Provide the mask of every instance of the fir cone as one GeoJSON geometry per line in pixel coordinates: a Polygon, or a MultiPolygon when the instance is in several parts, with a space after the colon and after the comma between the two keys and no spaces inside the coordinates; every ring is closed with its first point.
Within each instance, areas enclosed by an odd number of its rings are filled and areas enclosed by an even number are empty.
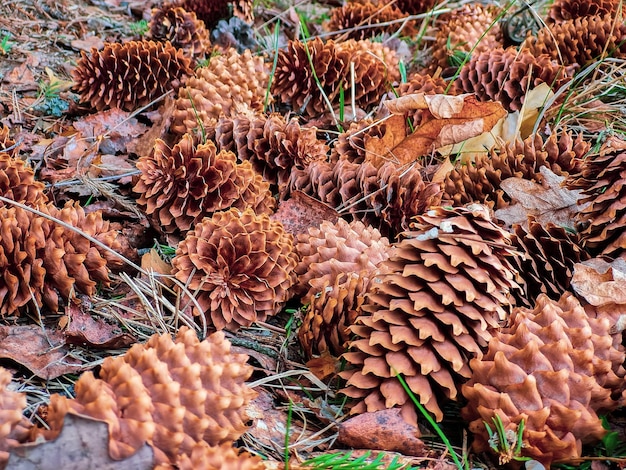
{"type": "Polygon", "coordinates": [[[513,144],[508,144],[485,156],[477,156],[473,163],[460,164],[446,176],[443,184],[444,190],[443,200],[452,205],[459,206],[474,202],[482,203],[494,209],[506,207],[509,202],[509,198],[500,187],[500,183],[506,178],[517,177],[540,182],[540,167],[545,166],[559,176],[579,172],[582,167],[582,158],[592,146],[579,135],[574,139],[570,133],[551,134],[545,141],[539,134],[531,135],[522,142],[517,141],[513,144]]]}
{"type": "Polygon", "coordinates": [[[296,246],[299,262],[295,269],[298,279],[298,285],[293,289],[309,307],[299,330],[299,336],[303,349],[308,357],[327,352],[339,357],[344,351],[343,345],[350,338],[346,328],[352,324],[359,312],[359,308],[370,283],[378,271],[377,266],[389,257],[389,242],[379,231],[358,221],[349,223],[340,218],[337,223],[323,222],[319,228],[310,228],[308,234],[298,235],[298,242],[296,246]]]}
{"type": "Polygon", "coordinates": [[[358,413],[375,411],[400,406],[405,419],[413,422],[417,419],[414,406],[394,374],[400,373],[419,400],[439,421],[444,417],[440,407],[446,399],[456,399],[461,381],[472,377],[468,360],[482,354],[494,332],[507,317],[511,304],[510,292],[519,288],[515,281],[515,272],[508,260],[514,254],[510,234],[491,221],[484,205],[455,209],[435,208],[416,218],[413,227],[395,247],[394,254],[380,266],[387,271],[378,277],[362,308],[363,313],[349,330],[357,337],[350,344],[350,351],[342,356],[354,368],[341,374],[347,381],[346,395],[359,400],[351,412],[358,413]]]}
{"type": "Polygon", "coordinates": [[[235,117],[241,110],[250,109],[256,111],[262,111],[269,78],[268,71],[261,57],[256,57],[247,49],[242,55],[232,48],[225,51],[223,55],[212,57],[208,65],[196,70],[196,74],[187,81],[186,86],[179,90],[172,121],[171,130],[180,134],[190,132],[201,127],[215,127],[216,121],[220,116],[235,117]]]}
{"type": "Polygon", "coordinates": [[[110,107],[116,107],[129,111],[148,104],[171,89],[177,90],[184,77],[192,75],[193,71],[189,66],[191,61],[184,56],[182,51],[174,47],[169,43],[160,43],[152,41],[133,41],[122,44],[116,43],[107,44],[101,52],[93,47],[89,56],[85,52],[81,52],[81,58],[72,74],[75,84],[74,90],[81,95],[81,100],[88,103],[98,111],[110,107]]]}
{"type": "MultiPolygon", "coordinates": [[[[580,458],[582,443],[592,443],[602,438],[606,433],[597,414],[614,408],[619,404],[611,399],[612,388],[623,381],[613,373],[610,357],[617,353],[623,362],[624,353],[613,350],[608,319],[590,319],[574,296],[567,292],[557,302],[544,295],[539,296],[534,310],[519,308],[513,311],[509,327],[494,334],[485,357],[471,360],[472,378],[461,389],[469,404],[462,411],[463,417],[470,422],[470,429],[474,434],[474,449],[479,452],[489,450],[489,436],[484,423],[492,424],[496,414],[500,417],[507,432],[517,433],[520,422],[524,420],[522,455],[534,458],[548,467],[554,460],[580,458]]],[[[502,463],[508,463],[510,456],[500,455],[502,463]]]]}
{"type": "MultiPolygon", "coordinates": [[[[22,160],[18,157],[13,157],[8,153],[0,152],[0,195],[16,202],[30,206],[36,206],[47,203],[48,199],[44,192],[45,188],[44,183],[36,180],[34,170],[22,160]]],[[[0,203],[1,206],[5,203],[0,203]]]]}
{"type": "Polygon", "coordinates": [[[9,388],[12,378],[11,372],[3,368],[0,368],[0,421],[3,424],[0,427],[0,467],[5,468],[9,458],[10,450],[26,440],[29,428],[33,425],[23,416],[27,403],[26,394],[13,391],[9,388]]]}
{"type": "Polygon", "coordinates": [[[263,196],[268,202],[266,207],[271,207],[271,195],[266,184],[264,194],[258,191],[251,194],[255,186],[255,175],[248,166],[238,166],[234,153],[223,151],[218,153],[212,141],[196,146],[190,134],[185,134],[179,142],[171,149],[158,138],[150,155],[139,159],[136,167],[142,172],[133,190],[141,195],[137,202],[146,208],[146,213],[154,217],[157,223],[166,233],[185,232],[189,230],[201,219],[217,211],[235,207],[245,208],[245,202],[254,203],[254,208],[261,208],[256,201],[257,196],[263,196]],[[244,193],[246,197],[242,200],[244,193]]]}
{"type": "Polygon", "coordinates": [[[187,57],[196,60],[203,59],[210,50],[209,34],[203,22],[197,19],[196,14],[186,10],[173,4],[169,4],[152,10],[152,16],[149,23],[149,37],[155,40],[164,42],[169,41],[173,47],[178,48],[184,51],[187,57]]]}
{"type": "Polygon", "coordinates": [[[454,54],[469,54],[471,50],[473,55],[491,51],[502,46],[502,33],[499,25],[495,20],[499,12],[492,7],[484,7],[478,3],[469,3],[456,10],[440,19],[433,47],[432,62],[430,68],[434,71],[440,67],[447,76],[452,75],[461,64],[463,59],[458,59],[454,54]]]}
{"type": "Polygon", "coordinates": [[[546,83],[554,90],[558,89],[573,72],[573,67],[565,67],[560,65],[547,54],[532,53],[526,49],[519,51],[513,47],[505,49],[500,48],[473,55],[469,62],[462,68],[456,83],[457,91],[469,93],[476,93],[479,99],[500,101],[509,112],[520,110],[528,89],[532,89],[542,83],[546,83]]]}
{"type": "Polygon", "coordinates": [[[390,35],[396,33],[402,25],[400,36],[414,36],[417,32],[415,21],[407,21],[405,25],[401,22],[395,22],[390,25],[369,27],[367,26],[396,21],[408,16],[395,5],[377,3],[367,0],[361,2],[350,2],[340,7],[332,9],[330,13],[330,19],[326,25],[327,30],[332,31],[349,30],[341,37],[358,40],[371,38],[377,36],[386,34],[390,35]]]}
{"type": "Polygon", "coordinates": [[[196,315],[205,315],[209,323],[217,329],[235,329],[241,326],[248,326],[257,321],[262,321],[278,312],[289,298],[289,290],[295,281],[294,268],[296,264],[296,256],[293,250],[293,237],[285,232],[281,224],[270,220],[267,215],[256,215],[251,209],[241,212],[235,208],[224,212],[219,212],[197,224],[180,244],[172,261],[175,277],[185,284],[191,292],[198,291],[196,299],[201,311],[194,310],[196,315]]]}
{"type": "Polygon", "coordinates": [[[582,17],[597,16],[614,15],[620,2],[616,0],[555,0],[550,7],[548,15],[548,21],[555,22],[562,22],[582,17]]]}
{"type": "Polygon", "coordinates": [[[579,205],[590,203],[581,209],[575,218],[582,226],[581,236],[583,247],[593,255],[616,258],[624,254],[626,249],[626,233],[623,228],[623,220],[626,214],[626,180],[624,176],[626,165],[626,142],[616,138],[611,138],[601,147],[599,155],[591,156],[582,161],[584,165],[580,173],[573,175],[565,182],[569,189],[583,189],[583,197],[578,201],[579,205]]]}
{"type": "Polygon", "coordinates": [[[625,22],[615,21],[615,15],[597,16],[581,17],[547,26],[539,31],[537,37],[531,37],[526,42],[526,46],[531,54],[536,56],[545,55],[566,65],[578,64],[580,66],[584,66],[590,62],[599,60],[604,54],[616,58],[626,58],[626,26],[625,22]]]}
{"type": "Polygon", "coordinates": [[[244,407],[255,394],[245,383],[252,371],[245,355],[231,353],[231,345],[222,332],[214,333],[200,343],[194,331],[182,327],[174,340],[168,335],[153,335],[147,343],[134,345],[124,356],[109,357],[104,360],[97,379],[91,372],[84,373],[75,384],[76,397],[72,400],[59,395],[52,395],[49,411],[50,432],[45,432],[46,437],[54,438],[60,431],[64,417],[69,411],[105,421],[109,424],[109,453],[113,459],[120,460],[131,455],[146,442],[152,446],[157,464],[175,463],[183,455],[192,455],[197,445],[217,446],[237,440],[246,429],[244,407]]]}

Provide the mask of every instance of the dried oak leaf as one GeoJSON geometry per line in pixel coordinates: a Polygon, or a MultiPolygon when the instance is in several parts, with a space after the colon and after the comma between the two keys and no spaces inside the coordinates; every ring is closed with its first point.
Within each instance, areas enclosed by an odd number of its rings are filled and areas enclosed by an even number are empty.
{"type": "Polygon", "coordinates": [[[518,223],[526,228],[528,216],[534,216],[537,221],[544,225],[550,222],[565,227],[575,227],[574,218],[579,210],[577,203],[581,190],[570,190],[560,186],[565,177],[557,175],[546,167],[540,167],[540,173],[543,177],[542,184],[523,178],[513,177],[503,180],[500,185],[513,202],[510,206],[496,211],[495,216],[509,226],[518,223]]]}
{"type": "Polygon", "coordinates": [[[595,258],[574,265],[574,273],[570,284],[578,296],[583,298],[588,302],[597,307],[609,304],[626,304],[626,260],[621,257],[609,262],[601,258],[595,258]]]}
{"type": "Polygon", "coordinates": [[[67,343],[74,344],[85,345],[93,348],[104,349],[118,349],[130,346],[136,342],[137,338],[128,333],[124,333],[118,326],[107,323],[101,318],[95,319],[88,313],[82,310],[83,304],[75,304],[73,303],[68,306],[67,313],[70,321],[64,332],[67,343]]]}
{"type": "Polygon", "coordinates": [[[68,413],[65,417],[61,433],[55,440],[41,443],[35,443],[22,445],[12,450],[7,467],[16,470],[56,470],[61,469],[96,468],[104,470],[120,470],[132,468],[137,470],[152,469],[154,465],[154,452],[148,444],[144,444],[131,456],[123,460],[115,460],[110,457],[108,444],[109,438],[108,426],[106,422],[77,414],[68,413]]]}
{"type": "MultiPolygon", "coordinates": [[[[378,154],[403,164],[408,163],[440,147],[456,143],[481,134],[491,129],[500,119],[506,115],[506,111],[499,102],[479,102],[474,94],[452,96],[439,94],[433,95],[427,95],[423,93],[417,93],[403,96],[394,100],[385,101],[386,106],[393,114],[402,114],[415,110],[424,110],[422,124],[393,147],[387,149],[381,148],[376,149],[378,154]]],[[[368,144],[374,149],[373,145],[377,138],[373,137],[368,144]]],[[[394,132],[394,128],[387,131],[394,132]]]]}

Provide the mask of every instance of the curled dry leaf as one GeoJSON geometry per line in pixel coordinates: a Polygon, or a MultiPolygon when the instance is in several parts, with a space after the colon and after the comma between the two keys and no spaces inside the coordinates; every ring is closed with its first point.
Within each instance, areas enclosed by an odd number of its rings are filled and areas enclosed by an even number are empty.
{"type": "Polygon", "coordinates": [[[47,470],[96,468],[101,470],[150,469],[154,468],[154,452],[146,443],[141,448],[129,458],[119,461],[113,460],[109,455],[109,444],[108,425],[104,422],[80,415],[70,413],[66,415],[61,433],[55,440],[41,443],[25,444],[13,449],[9,458],[7,467],[16,470],[47,470]]]}
{"type": "Polygon", "coordinates": [[[84,303],[77,304],[71,304],[68,308],[69,323],[64,332],[67,343],[74,344],[85,345],[93,348],[104,349],[118,349],[130,346],[136,342],[137,338],[127,333],[124,333],[118,326],[107,323],[101,319],[95,319],[88,313],[83,310],[84,303]]]}
{"type": "Polygon", "coordinates": [[[621,257],[609,262],[601,258],[594,258],[574,265],[574,273],[571,281],[571,285],[577,295],[583,298],[592,305],[598,307],[610,304],[619,304],[626,305],[626,260],[621,257]]]}
{"type": "Polygon", "coordinates": [[[413,93],[390,100],[384,102],[385,105],[392,114],[402,114],[421,109],[428,109],[436,119],[448,119],[461,112],[464,105],[465,98],[470,94],[454,95],[445,95],[441,94],[429,95],[422,93],[413,93]]]}
{"type": "Polygon", "coordinates": [[[406,422],[401,415],[401,410],[396,408],[372,412],[367,412],[347,420],[339,425],[338,441],[347,446],[354,448],[368,449],[400,452],[406,455],[419,456],[424,455],[424,443],[419,438],[421,434],[418,428],[406,422]]]}
{"type": "Polygon", "coordinates": [[[527,221],[529,216],[534,216],[537,221],[543,225],[550,222],[565,227],[573,228],[575,224],[574,219],[580,208],[577,204],[581,190],[569,190],[561,186],[565,177],[556,175],[548,167],[541,167],[540,172],[543,177],[543,185],[523,178],[515,177],[508,178],[502,181],[500,186],[512,200],[512,205],[496,211],[496,217],[502,221],[508,226],[519,224],[527,228],[527,221]]]}

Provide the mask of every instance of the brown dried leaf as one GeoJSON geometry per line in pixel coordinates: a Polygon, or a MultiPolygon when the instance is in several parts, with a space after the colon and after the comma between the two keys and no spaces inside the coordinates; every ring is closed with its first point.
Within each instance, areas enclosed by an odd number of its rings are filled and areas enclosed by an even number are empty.
{"type": "Polygon", "coordinates": [[[571,285],[577,295],[583,298],[592,305],[597,306],[601,306],[609,304],[619,304],[626,305],[626,260],[622,258],[618,258],[610,262],[600,258],[594,258],[574,265],[574,273],[571,281],[571,285]]]}
{"type": "Polygon", "coordinates": [[[306,363],[307,368],[319,379],[322,380],[328,377],[336,375],[341,370],[341,362],[338,358],[334,357],[326,351],[321,356],[310,360],[306,363]]]}
{"type": "Polygon", "coordinates": [[[128,112],[115,108],[104,110],[86,117],[77,121],[73,124],[75,129],[79,131],[79,138],[84,139],[91,143],[97,142],[99,151],[104,154],[128,153],[127,146],[148,130],[147,126],[141,123],[128,112]]]}
{"type": "Polygon", "coordinates": [[[270,217],[272,220],[281,222],[287,232],[293,235],[308,233],[308,228],[313,227],[317,227],[324,221],[328,221],[333,223],[337,222],[339,215],[337,211],[329,206],[300,191],[293,191],[289,199],[280,202],[277,212],[270,217]]]}
{"type": "Polygon", "coordinates": [[[534,216],[538,222],[544,225],[550,222],[565,227],[575,227],[574,217],[582,207],[576,205],[581,190],[569,190],[560,186],[565,178],[557,175],[546,167],[541,167],[540,172],[543,177],[543,184],[517,177],[507,178],[501,182],[501,187],[509,196],[513,202],[510,206],[496,211],[496,217],[509,226],[517,223],[527,228],[527,220],[529,216],[534,216]]]}
{"type": "Polygon", "coordinates": [[[118,349],[130,346],[136,342],[137,338],[128,333],[124,333],[118,326],[112,325],[107,323],[101,319],[95,319],[88,313],[83,310],[85,303],[80,303],[77,305],[72,303],[67,310],[67,315],[69,319],[69,323],[64,332],[68,344],[75,344],[102,349],[118,349]]]}
{"type": "Polygon", "coordinates": [[[114,461],[109,455],[109,444],[108,423],[84,416],[70,413],[65,416],[62,431],[54,441],[21,445],[12,449],[7,467],[16,470],[47,470],[96,468],[100,470],[152,469],[154,465],[154,452],[149,445],[145,444],[130,457],[121,461],[114,461]]]}
{"type": "Polygon", "coordinates": [[[402,114],[421,109],[428,109],[436,119],[449,119],[462,112],[465,102],[466,97],[471,96],[470,94],[456,95],[445,95],[441,94],[429,95],[422,93],[415,93],[406,95],[383,103],[392,114],[402,114]]]}
{"type": "Polygon", "coordinates": [[[46,380],[50,380],[68,373],[74,373],[83,369],[81,363],[70,355],[70,350],[62,333],[56,330],[43,329],[42,327],[34,325],[27,325],[19,326],[0,326],[0,358],[12,360],[28,369],[35,375],[46,380]]]}
{"type": "Polygon", "coordinates": [[[175,108],[176,100],[171,96],[167,96],[162,104],[157,110],[146,113],[146,117],[151,120],[151,125],[145,133],[127,144],[126,148],[129,153],[134,153],[140,156],[147,156],[154,146],[156,140],[164,138],[168,131],[172,120],[172,115],[175,108]]]}
{"type": "Polygon", "coordinates": [[[357,448],[400,452],[406,455],[419,456],[424,455],[424,442],[419,438],[421,434],[418,428],[407,423],[402,416],[399,407],[375,412],[367,412],[345,421],[339,425],[338,441],[347,446],[357,448]]]}

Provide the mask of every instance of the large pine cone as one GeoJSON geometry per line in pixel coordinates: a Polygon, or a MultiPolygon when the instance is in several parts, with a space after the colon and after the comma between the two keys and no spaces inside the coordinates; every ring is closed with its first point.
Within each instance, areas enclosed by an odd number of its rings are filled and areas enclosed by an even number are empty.
{"type": "Polygon", "coordinates": [[[204,58],[209,51],[211,46],[208,31],[203,22],[197,19],[196,14],[171,4],[152,10],[152,15],[149,25],[149,37],[158,41],[168,41],[175,47],[183,50],[188,57],[196,60],[204,58]]]}
{"type": "Polygon", "coordinates": [[[185,232],[189,230],[201,219],[217,211],[235,207],[244,210],[251,201],[255,208],[272,210],[273,200],[267,183],[258,185],[249,165],[237,165],[235,154],[225,151],[218,152],[212,141],[196,146],[191,135],[185,134],[177,144],[170,148],[158,138],[150,155],[139,159],[136,167],[142,172],[133,190],[140,194],[138,203],[146,207],[146,211],[166,233],[185,232]],[[251,191],[267,202],[261,207],[257,202],[251,191]]]}
{"type": "Polygon", "coordinates": [[[217,329],[235,329],[241,326],[248,326],[257,320],[261,321],[279,312],[289,297],[289,291],[295,281],[296,256],[293,247],[293,236],[285,232],[282,223],[271,221],[267,215],[256,215],[251,209],[241,212],[235,208],[225,212],[219,212],[197,224],[193,231],[188,232],[186,239],[181,242],[172,261],[176,278],[185,284],[191,292],[198,292],[196,300],[201,310],[194,309],[195,315],[205,315],[209,323],[217,329]]]}
{"type": "Polygon", "coordinates": [[[555,460],[581,457],[581,443],[591,443],[603,437],[606,431],[596,413],[609,410],[619,404],[611,399],[611,393],[620,387],[623,380],[614,375],[612,357],[620,364],[624,359],[624,352],[613,349],[608,319],[590,319],[572,294],[566,293],[557,303],[544,295],[539,297],[534,310],[519,308],[513,311],[509,327],[495,334],[484,357],[474,359],[469,363],[473,373],[469,382],[462,387],[462,393],[469,403],[461,412],[474,434],[474,448],[478,451],[489,451],[489,437],[484,423],[492,424],[496,414],[500,417],[506,430],[516,433],[520,422],[524,420],[522,455],[532,457],[547,466],[555,460]]]}
{"type": "Polygon", "coordinates": [[[183,55],[183,51],[174,47],[169,43],[162,43],[151,41],[133,41],[122,44],[116,43],[107,44],[101,52],[93,47],[89,56],[81,50],[81,58],[72,73],[75,84],[75,91],[81,95],[81,100],[89,103],[93,108],[100,110],[110,107],[116,107],[129,111],[148,104],[171,89],[177,89],[184,77],[193,75],[189,59],[183,55]]]}
{"type": "Polygon", "coordinates": [[[573,67],[564,67],[547,54],[532,53],[526,49],[519,51],[513,47],[505,49],[500,48],[483,52],[472,56],[471,60],[462,68],[455,85],[459,91],[469,93],[476,93],[479,99],[500,101],[507,111],[513,112],[521,109],[527,91],[544,82],[556,91],[573,72],[573,67]]]}
{"type": "Polygon", "coordinates": [[[562,22],[582,17],[593,16],[602,16],[615,14],[620,0],[555,0],[550,7],[548,17],[548,21],[555,22],[562,22]]]}
{"type": "MultiPolygon", "coordinates": [[[[331,10],[331,16],[326,26],[329,31],[350,30],[345,33],[345,38],[358,40],[371,38],[375,36],[386,34],[395,34],[403,22],[395,22],[389,25],[368,27],[370,25],[375,25],[379,23],[386,23],[404,18],[408,15],[402,11],[395,5],[376,3],[367,0],[362,2],[353,2],[347,3],[343,6],[331,10]]],[[[407,21],[400,34],[402,36],[413,36],[417,33],[415,21],[407,21]]]]}
{"type": "Polygon", "coordinates": [[[327,352],[339,357],[344,351],[344,343],[350,338],[347,329],[355,320],[370,282],[378,272],[377,266],[388,258],[390,250],[388,240],[380,235],[379,231],[358,221],[349,223],[340,218],[337,223],[323,222],[319,228],[310,228],[308,234],[298,235],[296,251],[300,260],[295,270],[298,276],[297,293],[307,292],[301,296],[303,304],[310,304],[298,333],[303,349],[308,357],[327,352]]]}
{"type": "Polygon", "coordinates": [[[13,391],[8,387],[11,383],[12,377],[11,373],[4,368],[0,368],[0,422],[3,424],[0,427],[0,467],[4,468],[9,458],[9,451],[20,443],[25,441],[28,436],[29,429],[32,425],[23,415],[27,402],[26,394],[13,391]]]}
{"type": "Polygon", "coordinates": [[[577,214],[577,220],[583,227],[581,234],[583,247],[594,255],[602,255],[616,258],[626,252],[626,233],[623,220],[626,216],[626,180],[625,176],[626,166],[626,142],[616,138],[611,138],[602,146],[599,155],[590,156],[583,161],[583,167],[581,172],[570,177],[565,184],[571,189],[583,189],[584,197],[577,201],[580,205],[590,203],[577,214]]]}
{"type": "Polygon", "coordinates": [[[109,453],[113,459],[119,460],[129,457],[146,442],[153,447],[157,464],[177,462],[181,455],[191,456],[196,445],[203,443],[213,446],[229,443],[239,438],[246,428],[245,406],[256,393],[245,384],[252,371],[245,355],[231,353],[231,345],[222,332],[214,333],[200,343],[195,332],[187,328],[181,328],[174,342],[170,335],[153,335],[147,343],[134,345],[124,356],[109,357],[104,360],[97,379],[91,372],[84,373],[75,384],[76,397],[72,400],[59,395],[52,395],[49,410],[50,432],[44,433],[51,439],[60,432],[64,416],[69,412],[81,414],[105,421],[109,424],[109,453]]]}
{"type": "Polygon", "coordinates": [[[261,57],[253,56],[249,49],[240,55],[234,48],[230,48],[222,54],[212,58],[207,66],[197,69],[195,75],[189,78],[185,86],[178,91],[178,97],[176,101],[171,130],[180,134],[191,132],[203,127],[214,127],[219,116],[235,117],[240,111],[248,109],[256,111],[262,111],[269,80],[269,72],[261,57]]]}
{"type": "Polygon", "coordinates": [[[626,26],[625,22],[615,21],[615,15],[603,15],[577,18],[547,26],[539,31],[537,37],[531,37],[526,42],[529,52],[536,56],[545,55],[566,65],[575,64],[583,66],[590,62],[599,60],[604,53],[615,58],[626,58],[626,26]]]}
{"type": "MultiPolygon", "coordinates": [[[[44,183],[36,180],[34,170],[22,160],[18,157],[13,157],[8,153],[0,152],[0,195],[16,202],[31,206],[36,206],[47,203],[48,199],[44,192],[45,187],[44,183]]],[[[1,206],[5,203],[0,203],[1,206]]]]}
{"type": "Polygon", "coordinates": [[[350,329],[357,338],[350,343],[350,351],[343,356],[354,368],[341,374],[348,381],[343,393],[359,400],[351,412],[359,413],[400,406],[405,419],[416,421],[415,408],[395,374],[400,373],[419,400],[439,421],[444,417],[440,407],[446,399],[457,399],[459,383],[471,377],[469,359],[482,354],[494,332],[507,317],[511,300],[510,293],[518,288],[515,280],[515,272],[509,261],[514,254],[510,234],[491,221],[485,206],[476,206],[455,209],[435,208],[416,218],[413,227],[395,247],[393,255],[379,266],[386,271],[378,277],[362,308],[363,313],[350,329]]]}
{"type": "Polygon", "coordinates": [[[474,161],[459,165],[447,175],[443,183],[444,193],[443,200],[455,206],[460,206],[474,202],[485,204],[494,209],[504,208],[508,205],[509,198],[500,187],[502,181],[513,176],[539,182],[540,178],[540,167],[545,166],[559,176],[579,172],[582,167],[582,159],[591,147],[590,143],[584,140],[581,134],[574,140],[570,133],[551,134],[545,141],[539,134],[531,135],[522,142],[517,141],[513,144],[508,144],[484,156],[477,156],[474,161]]]}

